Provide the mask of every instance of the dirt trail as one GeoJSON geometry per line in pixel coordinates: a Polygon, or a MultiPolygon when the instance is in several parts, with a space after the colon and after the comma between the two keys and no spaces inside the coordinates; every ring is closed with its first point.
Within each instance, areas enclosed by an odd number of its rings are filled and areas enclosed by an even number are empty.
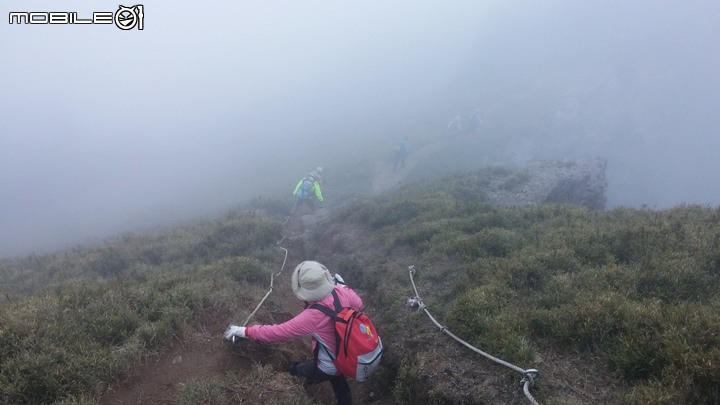
{"type": "MultiPolygon", "coordinates": [[[[261,345],[249,355],[237,352],[229,345],[223,341],[222,334],[229,323],[241,324],[247,319],[233,319],[230,314],[219,311],[211,311],[200,316],[201,320],[197,331],[184,337],[182,341],[175,339],[155,358],[149,359],[130,372],[97,399],[97,403],[105,405],[130,404],[175,404],[181,402],[180,390],[184,384],[222,377],[228,372],[250,370],[254,362],[269,364],[281,371],[289,365],[289,356],[298,362],[311,354],[309,340],[304,339],[277,345],[261,345]]],[[[304,238],[306,228],[301,219],[290,221],[285,227],[281,246],[288,250],[287,262],[280,273],[280,267],[285,255],[283,249],[278,249],[278,268],[272,269],[274,276],[272,295],[287,312],[272,315],[275,324],[284,322],[302,310],[302,304],[290,289],[290,275],[295,265],[304,259],[304,238]]],[[[321,403],[331,403],[332,391],[328,383],[307,387],[308,395],[321,403]]],[[[255,308],[247,308],[248,315],[255,308]]],[[[356,384],[351,381],[351,388],[356,384]]],[[[255,319],[250,319],[250,325],[255,319]]]]}
{"type": "MultiPolygon", "coordinates": [[[[290,362],[303,360],[311,355],[310,339],[302,339],[275,345],[264,345],[259,343],[251,350],[237,351],[223,340],[222,334],[229,323],[242,324],[246,319],[234,319],[227,313],[216,311],[202,314],[199,329],[182,340],[175,339],[156,357],[145,361],[97,399],[97,403],[104,405],[133,404],[181,404],[180,391],[184,384],[223,377],[227,372],[251,370],[253,363],[268,364],[278,370],[285,370],[290,362]]],[[[281,268],[272,269],[275,275],[272,296],[286,312],[272,314],[273,323],[280,323],[288,320],[303,309],[302,304],[295,296],[290,287],[290,276],[295,265],[304,259],[304,239],[307,229],[300,218],[285,225],[285,237],[280,245],[289,251],[284,269],[278,274],[281,268]]],[[[378,405],[393,403],[376,395],[371,386],[349,381],[353,395],[359,403],[372,403],[378,405]],[[359,398],[374,398],[374,400],[359,400],[359,398]]],[[[323,404],[333,404],[332,390],[329,384],[317,384],[306,388],[309,397],[323,404]]],[[[284,258],[284,251],[278,248],[279,266],[284,258]]],[[[248,314],[255,308],[246,308],[248,314]]],[[[248,323],[253,324],[254,318],[248,323]]]]}
{"type": "MultiPolygon", "coordinates": [[[[157,356],[144,362],[108,390],[96,402],[100,404],[172,404],[181,403],[179,393],[184,384],[222,377],[229,372],[250,370],[254,362],[269,364],[278,369],[285,369],[289,363],[287,359],[288,355],[297,356],[297,362],[310,354],[310,343],[299,340],[280,345],[261,345],[249,355],[237,351],[223,340],[222,334],[229,323],[241,324],[247,319],[234,319],[230,314],[220,311],[211,311],[200,316],[201,320],[197,331],[185,337],[182,341],[175,339],[157,356]]],[[[294,295],[289,286],[289,280],[294,265],[301,260],[301,249],[296,240],[286,235],[281,246],[288,250],[288,256],[284,268],[280,269],[285,254],[282,249],[278,249],[278,268],[272,269],[275,276],[273,283],[273,299],[278,300],[287,312],[271,314],[275,323],[284,322],[302,310],[302,304],[294,295]]],[[[324,403],[331,395],[331,389],[321,384],[307,388],[309,395],[324,403]]],[[[291,231],[296,225],[290,224],[286,230],[291,231]]],[[[250,314],[254,308],[247,308],[246,314],[250,314]]]]}
{"type": "Polygon", "coordinates": [[[177,391],[180,385],[189,381],[219,377],[231,370],[249,369],[251,364],[235,361],[229,355],[218,332],[223,330],[227,322],[225,314],[213,313],[205,316],[198,331],[185,339],[185,341],[174,340],[161,355],[144,363],[110,389],[98,400],[98,404],[141,404],[178,403],[177,391]]]}
{"type": "MultiPolygon", "coordinates": [[[[183,384],[220,377],[228,372],[250,370],[254,362],[270,365],[277,370],[284,370],[290,360],[298,361],[310,355],[309,338],[277,345],[258,345],[242,354],[236,353],[223,342],[222,333],[229,322],[242,323],[245,319],[231,319],[230,314],[217,311],[204,314],[198,331],[180,341],[173,340],[162,354],[139,366],[98,400],[99,404],[180,404],[179,392],[183,384]]],[[[283,272],[274,279],[273,298],[285,312],[270,315],[275,324],[289,319],[302,310],[302,305],[291,291],[289,279],[294,266],[302,260],[311,259],[322,261],[330,267],[347,257],[343,252],[361,253],[355,248],[362,245],[366,236],[350,224],[343,224],[342,238],[337,240],[332,232],[326,232],[322,241],[309,239],[316,227],[333,212],[333,206],[327,206],[311,214],[298,215],[283,225],[284,238],[280,246],[288,249],[288,257],[283,272]],[[335,245],[345,246],[333,251],[335,245]]],[[[580,374],[595,376],[593,381],[574,381],[572,386],[564,381],[571,381],[579,370],[587,370],[590,363],[581,358],[566,360],[552,358],[553,367],[543,370],[546,376],[559,375],[552,383],[546,378],[548,389],[573,391],[568,395],[582,402],[610,403],[611,392],[601,392],[604,387],[612,386],[612,381],[600,371],[592,369],[580,374]],[[591,401],[594,397],[601,401],[591,401]]],[[[450,140],[443,139],[411,152],[404,167],[393,171],[392,161],[377,161],[371,192],[379,195],[406,181],[408,175],[440,149],[449,145],[450,140]]],[[[378,405],[393,404],[386,387],[374,387],[369,383],[358,383],[349,381],[355,402],[378,405]]],[[[308,396],[321,403],[333,403],[330,384],[318,384],[307,389],[308,396]]],[[[497,382],[497,370],[491,368],[482,373],[487,389],[493,389],[500,393],[509,390],[504,383],[491,387],[493,381],[497,382]]],[[[285,253],[278,248],[278,267],[282,262],[285,253]]],[[[515,399],[516,393],[508,391],[507,395],[515,399]]],[[[387,260],[402,260],[396,256],[387,260]]],[[[280,267],[271,270],[276,275],[280,267]]],[[[247,315],[255,308],[247,308],[247,315]]]]}
{"type": "MultiPolygon", "coordinates": [[[[254,360],[280,368],[284,367],[283,350],[273,353],[270,348],[253,359],[237,355],[222,339],[222,333],[230,322],[242,323],[245,319],[230,319],[230,314],[217,311],[203,314],[198,331],[181,340],[175,339],[156,358],[150,359],[129,372],[126,377],[111,387],[96,401],[100,404],[180,404],[179,391],[183,384],[220,377],[230,371],[250,370],[254,360]]],[[[274,279],[273,293],[288,312],[278,316],[277,322],[285,321],[303,309],[289,287],[289,280],[292,269],[298,262],[305,259],[305,239],[316,224],[331,214],[331,208],[322,208],[312,214],[289,220],[284,226],[281,246],[288,249],[288,257],[283,272],[274,279]]],[[[372,194],[379,194],[401,183],[415,166],[435,149],[432,145],[412,152],[407,158],[405,167],[393,171],[392,162],[383,161],[376,164],[376,172],[372,185],[372,194]]],[[[331,395],[329,384],[319,384],[308,389],[310,395],[323,403],[329,402],[331,395]]],[[[350,381],[354,397],[371,397],[371,388],[350,381]]],[[[301,357],[310,353],[309,342],[298,342],[294,347],[301,357]]],[[[278,248],[279,264],[284,259],[284,250],[278,248]]],[[[372,402],[378,404],[391,402],[381,400],[372,402]]],[[[281,269],[273,269],[274,275],[281,269]]]]}
{"type": "Polygon", "coordinates": [[[405,167],[393,169],[393,162],[391,159],[378,161],[375,167],[375,173],[372,184],[372,194],[379,194],[390,189],[403,182],[408,174],[412,172],[419,162],[423,161],[437,151],[443,142],[439,141],[434,143],[428,144],[416,150],[411,150],[411,153],[406,157],[405,167]]]}

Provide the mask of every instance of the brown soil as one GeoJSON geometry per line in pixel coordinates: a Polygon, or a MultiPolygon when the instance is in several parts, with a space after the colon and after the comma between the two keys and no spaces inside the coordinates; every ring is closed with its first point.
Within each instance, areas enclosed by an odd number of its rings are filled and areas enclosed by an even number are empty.
{"type": "Polygon", "coordinates": [[[249,361],[237,361],[222,340],[222,332],[227,323],[227,315],[218,313],[207,314],[201,322],[200,330],[182,341],[174,340],[161,355],[140,365],[125,378],[110,389],[99,399],[99,404],[170,404],[178,402],[176,395],[179,386],[184,383],[221,376],[231,370],[248,370],[251,365],[249,361]]]}
{"type": "MultiPolygon", "coordinates": [[[[126,377],[107,390],[98,400],[98,404],[180,404],[178,393],[183,384],[220,377],[229,372],[243,372],[251,369],[254,363],[269,365],[278,370],[285,370],[291,361],[300,361],[310,356],[309,341],[290,342],[279,345],[265,345],[250,341],[253,350],[238,350],[222,340],[222,333],[229,323],[242,323],[245,319],[231,319],[230,314],[214,311],[202,315],[197,330],[171,342],[162,353],[131,370],[126,377]]],[[[362,254],[358,249],[370,249],[365,243],[368,237],[359,230],[344,226],[324,232],[324,241],[310,242],[313,227],[330,213],[330,207],[285,222],[282,246],[288,249],[288,257],[284,270],[274,279],[273,300],[287,312],[272,314],[273,323],[283,322],[302,310],[301,304],[290,290],[289,279],[292,268],[301,260],[314,259],[332,266],[346,257],[348,250],[355,255],[362,254]]],[[[519,377],[477,356],[464,352],[463,348],[450,339],[438,339],[436,332],[431,339],[436,345],[434,358],[417,358],[419,369],[426,363],[428,368],[426,377],[433,380],[449,374],[448,384],[453,384],[456,390],[480,390],[493,393],[495,403],[528,403],[518,383],[519,377]]],[[[607,387],[613,387],[613,381],[604,370],[593,369],[595,362],[578,357],[566,356],[561,358],[546,353],[543,363],[541,389],[562,393],[567,404],[601,403],[614,403],[613,393],[607,387]]],[[[349,381],[355,402],[379,405],[394,403],[386,387],[349,381]]],[[[406,173],[416,162],[416,157],[411,154],[404,169],[393,171],[390,165],[378,166],[373,187],[375,193],[383,192],[402,182],[406,173]]],[[[328,383],[307,387],[308,397],[319,403],[332,404],[332,391],[328,383]]],[[[398,269],[406,269],[412,257],[395,257],[386,259],[396,263],[398,269]]],[[[388,351],[386,356],[392,362],[393,351],[388,351]]],[[[415,340],[411,338],[405,344],[412,345],[415,340]]],[[[428,319],[428,330],[434,329],[428,319]]]]}
{"type": "MultiPolygon", "coordinates": [[[[174,404],[180,402],[178,393],[183,384],[220,377],[229,372],[250,370],[254,362],[271,365],[279,369],[285,369],[289,364],[288,357],[295,357],[297,362],[311,355],[309,342],[296,342],[263,348],[259,343],[252,351],[239,351],[223,341],[222,334],[229,323],[241,324],[244,320],[230,318],[229,314],[215,311],[202,315],[197,330],[180,340],[176,338],[156,357],[146,361],[129,372],[123,379],[112,386],[97,400],[102,405],[129,404],[174,404]]],[[[283,322],[302,310],[302,306],[289,288],[289,279],[292,268],[299,262],[306,259],[305,241],[312,226],[329,214],[330,208],[324,208],[311,215],[303,215],[284,224],[283,246],[289,251],[284,270],[277,269],[272,293],[287,313],[277,314],[276,323],[283,322]]],[[[381,192],[402,181],[407,168],[414,164],[415,160],[411,155],[407,162],[406,169],[394,171],[389,165],[378,166],[374,192],[381,192]]],[[[371,385],[349,381],[355,402],[383,405],[392,403],[382,392],[371,385]]],[[[321,403],[332,403],[332,391],[328,383],[308,388],[308,396],[321,403]]],[[[284,252],[279,249],[279,255],[284,258],[284,252]]]]}
{"type": "MultiPolygon", "coordinates": [[[[241,324],[245,319],[232,319],[228,313],[213,311],[201,315],[198,329],[188,334],[181,340],[176,337],[160,354],[129,371],[125,377],[107,390],[96,402],[103,405],[128,404],[180,404],[179,390],[184,384],[218,378],[229,372],[249,371],[255,363],[268,364],[278,370],[285,370],[291,362],[303,360],[311,355],[309,341],[290,342],[278,345],[266,345],[256,342],[241,342],[252,345],[252,349],[240,349],[223,340],[222,333],[230,322],[241,324]]],[[[302,305],[289,288],[289,277],[294,264],[304,259],[289,253],[285,267],[282,271],[276,274],[272,295],[281,308],[286,308],[289,312],[271,314],[274,323],[284,322],[302,310],[302,305]]],[[[349,381],[355,400],[359,403],[388,404],[393,402],[383,398],[383,394],[370,385],[349,381]]],[[[308,396],[318,403],[327,404],[333,403],[332,389],[328,383],[307,387],[308,396]]],[[[300,238],[286,236],[284,243],[289,252],[301,251],[303,244],[300,238]]],[[[285,230],[291,233],[303,232],[302,222],[290,221],[285,230]]]]}

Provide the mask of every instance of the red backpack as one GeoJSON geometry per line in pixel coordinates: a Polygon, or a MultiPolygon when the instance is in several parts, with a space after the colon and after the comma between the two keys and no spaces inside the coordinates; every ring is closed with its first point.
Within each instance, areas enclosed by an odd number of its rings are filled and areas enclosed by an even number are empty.
{"type": "Polygon", "coordinates": [[[366,314],[351,307],[342,307],[336,292],[332,290],[335,310],[314,303],[309,308],[317,309],[334,319],[336,335],[336,349],[333,362],[340,373],[357,381],[365,381],[379,366],[383,349],[381,340],[371,320],[366,314]]]}

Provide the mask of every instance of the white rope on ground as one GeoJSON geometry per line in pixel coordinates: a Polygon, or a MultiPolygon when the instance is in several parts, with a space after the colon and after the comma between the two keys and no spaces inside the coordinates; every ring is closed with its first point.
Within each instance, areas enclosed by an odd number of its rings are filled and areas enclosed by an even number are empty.
{"type": "Polygon", "coordinates": [[[523,392],[530,402],[534,405],[540,405],[530,394],[529,390],[534,384],[535,379],[539,377],[539,371],[535,369],[523,369],[501,359],[497,358],[474,347],[450,332],[446,327],[442,325],[430,314],[418,293],[413,276],[416,268],[412,265],[408,267],[411,282],[415,293],[415,297],[408,299],[408,306],[417,306],[419,310],[423,310],[431,320],[442,332],[447,334],[460,343],[477,353],[499,364],[523,374],[523,378],[521,382],[523,385],[523,392]]]}
{"type": "Polygon", "coordinates": [[[248,317],[242,325],[246,327],[250,320],[259,309],[271,293],[273,289],[274,278],[280,275],[283,271],[287,260],[288,254],[288,250],[280,246],[279,245],[285,240],[285,235],[282,235],[282,239],[275,244],[280,249],[284,251],[284,259],[281,267],[278,273],[276,274],[271,273],[270,282],[270,286],[268,291],[257,306],[248,317]]]}

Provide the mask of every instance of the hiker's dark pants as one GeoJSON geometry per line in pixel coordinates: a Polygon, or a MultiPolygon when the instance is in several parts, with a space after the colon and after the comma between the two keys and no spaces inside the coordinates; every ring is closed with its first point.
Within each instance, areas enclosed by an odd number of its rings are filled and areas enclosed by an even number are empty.
{"type": "Polygon", "coordinates": [[[405,154],[401,152],[397,152],[395,155],[393,170],[395,170],[399,167],[404,168],[405,166],[406,154],[405,154]]]}
{"type": "Polygon", "coordinates": [[[310,208],[312,212],[315,212],[316,206],[315,199],[310,197],[304,198],[296,197],[295,200],[293,207],[291,211],[291,215],[294,215],[303,203],[307,204],[310,208]]]}
{"type": "Polygon", "coordinates": [[[326,381],[330,381],[336,398],[338,402],[338,405],[348,405],[352,404],[352,400],[349,386],[344,376],[335,376],[327,374],[319,369],[316,364],[314,359],[310,359],[293,365],[289,370],[290,374],[306,378],[306,384],[314,384],[326,381]]]}

